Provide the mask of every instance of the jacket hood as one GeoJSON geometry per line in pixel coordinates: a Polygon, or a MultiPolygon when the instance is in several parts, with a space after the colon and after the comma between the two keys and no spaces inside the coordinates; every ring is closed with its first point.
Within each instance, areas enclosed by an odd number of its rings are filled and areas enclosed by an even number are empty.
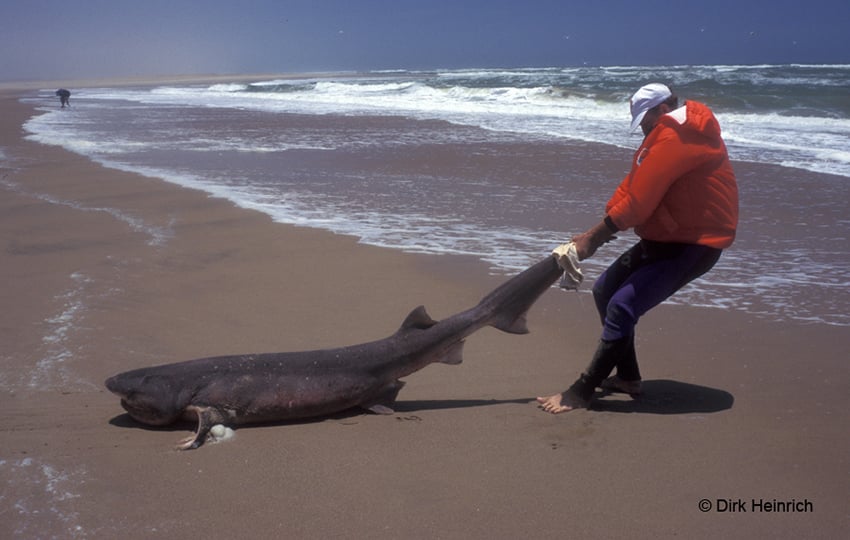
{"type": "Polygon", "coordinates": [[[705,105],[701,103],[693,101],[687,101],[685,105],[669,113],[661,118],[659,122],[675,129],[684,129],[690,132],[697,133],[707,138],[712,139],[720,138],[721,133],[719,124],[716,118],[710,109],[705,105]]]}

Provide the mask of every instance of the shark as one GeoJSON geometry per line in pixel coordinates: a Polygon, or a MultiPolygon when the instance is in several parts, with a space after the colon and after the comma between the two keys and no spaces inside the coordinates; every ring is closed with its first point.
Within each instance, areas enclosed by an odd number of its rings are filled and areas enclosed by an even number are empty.
{"type": "Polygon", "coordinates": [[[147,425],[164,426],[181,421],[198,422],[194,433],[176,445],[179,450],[197,449],[205,442],[214,426],[234,427],[247,424],[279,422],[332,415],[349,409],[359,408],[379,414],[391,414],[399,392],[406,383],[400,380],[434,363],[461,364],[465,338],[483,327],[490,326],[511,334],[528,334],[527,313],[540,296],[564,273],[553,254],[509,279],[488,294],[474,307],[438,321],[432,319],[423,306],[412,309],[396,332],[384,339],[349,346],[308,351],[216,356],[135,369],[114,375],[105,381],[106,388],[121,398],[121,405],[132,419],[147,425]]]}

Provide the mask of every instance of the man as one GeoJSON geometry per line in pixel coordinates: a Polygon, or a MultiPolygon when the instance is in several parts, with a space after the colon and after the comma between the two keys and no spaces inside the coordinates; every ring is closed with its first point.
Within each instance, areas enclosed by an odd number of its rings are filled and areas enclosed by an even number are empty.
{"type": "Polygon", "coordinates": [[[591,364],[565,392],[537,399],[542,410],[555,414],[589,406],[597,386],[634,395],[640,394],[641,377],[634,347],[635,326],[641,316],[714,266],[723,249],[731,245],[735,237],[738,217],[738,197],[736,181],[716,119],[708,106],[689,100],[680,108],[677,97],[664,84],[652,83],[641,88],[631,97],[632,132],[640,125],[645,137],[633,158],[631,170],[608,201],[604,219],[588,231],[573,238],[579,259],[589,258],[618,232],[632,228],[641,240],[619,257],[596,281],[592,291],[603,325],[600,342],[591,364]],[[608,377],[616,366],[616,375],[608,377]]]}
{"type": "Polygon", "coordinates": [[[69,98],[70,99],[71,92],[64,88],[60,88],[55,93],[60,99],[61,108],[66,108],[66,104],[69,108],[70,106],[69,98]]]}

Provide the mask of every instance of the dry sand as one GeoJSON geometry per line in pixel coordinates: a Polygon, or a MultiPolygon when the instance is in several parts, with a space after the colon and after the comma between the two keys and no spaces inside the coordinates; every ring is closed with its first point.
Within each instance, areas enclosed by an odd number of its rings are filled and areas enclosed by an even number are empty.
{"type": "Polygon", "coordinates": [[[103,168],[69,152],[23,140],[21,124],[34,112],[9,91],[0,95],[0,149],[7,158],[0,179],[0,517],[4,538],[511,538],[542,537],[837,538],[850,529],[850,414],[846,411],[850,389],[850,333],[847,328],[762,321],[736,312],[661,305],[638,328],[638,352],[645,381],[645,397],[638,401],[611,395],[592,409],[554,416],[539,411],[532,398],[564,389],[591,358],[599,330],[590,296],[551,290],[531,310],[529,336],[508,335],[487,328],[469,338],[461,366],[434,365],[408,377],[394,416],[353,413],[311,422],[240,428],[232,440],[184,453],[172,449],[192,426],[150,430],[130,421],[101,381],[122,370],[211,355],[311,349],[357,343],[390,335],[413,307],[423,303],[437,319],[470,307],[502,280],[468,258],[416,256],[360,245],[353,238],[277,224],[260,214],[157,180],[103,168]],[[768,512],[752,502],[797,501],[796,512],[768,512]]]}

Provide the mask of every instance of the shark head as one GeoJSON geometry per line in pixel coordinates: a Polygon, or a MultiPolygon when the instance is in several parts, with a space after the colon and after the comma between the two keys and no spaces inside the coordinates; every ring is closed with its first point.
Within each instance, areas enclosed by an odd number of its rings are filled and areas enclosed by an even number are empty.
{"type": "Polygon", "coordinates": [[[167,425],[179,419],[189,399],[181,400],[180,392],[175,392],[173,380],[158,374],[150,374],[144,369],[124,373],[111,377],[105,381],[105,386],[113,393],[121,397],[121,405],[131,417],[140,422],[151,425],[167,425]]]}

